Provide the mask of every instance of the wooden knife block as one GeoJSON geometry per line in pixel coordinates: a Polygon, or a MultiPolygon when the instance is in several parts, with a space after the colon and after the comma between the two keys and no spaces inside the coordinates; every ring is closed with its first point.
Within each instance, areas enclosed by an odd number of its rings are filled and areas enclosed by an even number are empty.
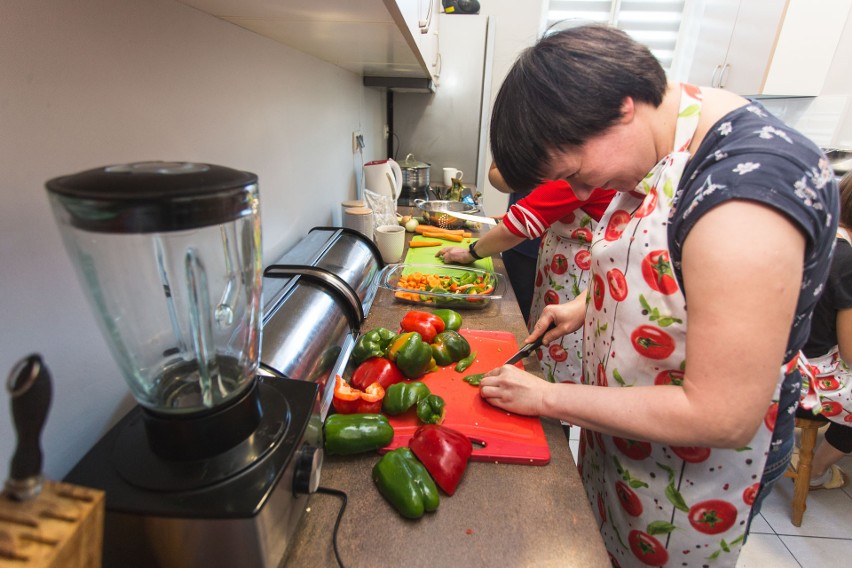
{"type": "Polygon", "coordinates": [[[104,492],[60,482],[45,481],[41,492],[36,498],[22,502],[13,501],[4,495],[0,495],[0,568],[48,567],[63,568],[101,567],[104,517],[104,492]]]}

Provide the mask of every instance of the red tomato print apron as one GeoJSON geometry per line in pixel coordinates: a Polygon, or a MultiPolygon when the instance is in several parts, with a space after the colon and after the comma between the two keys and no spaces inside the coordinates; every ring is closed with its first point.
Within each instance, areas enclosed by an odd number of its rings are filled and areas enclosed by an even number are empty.
{"type": "MultiPolygon", "coordinates": [[[[677,447],[613,437],[584,429],[581,433],[578,468],[610,556],[619,566],[734,566],[744,539],[744,534],[767,457],[774,421],[767,419],[747,448],[736,450],[696,447],[677,447]]],[[[675,151],[662,159],[633,192],[618,194],[601,220],[593,238],[590,290],[584,329],[583,382],[605,388],[621,388],[642,385],[681,385],[684,376],[687,315],[684,297],[671,264],[666,227],[675,191],[690,155],[687,150],[696,128],[701,108],[700,90],[683,84],[675,140],[675,151]]],[[[785,376],[779,368],[778,386],[785,376]]],[[[777,402],[780,390],[777,386],[773,400],[777,402]]]]}
{"type": "MultiPolygon", "coordinates": [[[[852,427],[852,371],[847,364],[840,358],[839,350],[836,345],[826,354],[820,357],[810,359],[809,362],[816,376],[812,382],[807,375],[803,375],[802,390],[802,407],[808,409],[812,405],[814,414],[820,414],[829,420],[848,427],[852,427]],[[819,397],[812,401],[816,404],[810,405],[805,402],[814,396],[819,397]]],[[[852,244],[852,239],[845,229],[839,228],[837,236],[852,244]]]]}
{"type": "MultiPolygon", "coordinates": [[[[564,219],[551,225],[542,237],[538,256],[535,289],[530,312],[529,329],[539,319],[546,305],[563,303],[575,298],[588,287],[590,262],[589,247],[597,222],[580,208],[572,213],[574,219],[564,219]]],[[[582,371],[582,329],[573,332],[537,351],[545,377],[551,382],[580,382],[582,371]]]]}

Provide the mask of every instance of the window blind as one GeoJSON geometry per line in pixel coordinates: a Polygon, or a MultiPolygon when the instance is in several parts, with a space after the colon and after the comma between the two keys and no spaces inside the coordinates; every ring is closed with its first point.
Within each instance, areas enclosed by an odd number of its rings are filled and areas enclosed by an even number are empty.
{"type": "Polygon", "coordinates": [[[546,18],[546,31],[550,32],[582,22],[608,23],[623,30],[636,40],[646,45],[659,60],[668,73],[671,67],[686,0],[549,0],[546,18]]]}

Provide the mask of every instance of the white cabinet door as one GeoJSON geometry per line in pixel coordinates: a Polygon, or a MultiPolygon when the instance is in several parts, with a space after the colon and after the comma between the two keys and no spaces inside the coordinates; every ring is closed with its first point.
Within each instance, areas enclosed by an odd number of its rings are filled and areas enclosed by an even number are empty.
{"type": "Polygon", "coordinates": [[[703,13],[697,25],[697,36],[688,40],[695,45],[687,80],[694,84],[723,88],[742,95],[813,96],[819,95],[852,5],[852,0],[705,0],[703,13]]]}

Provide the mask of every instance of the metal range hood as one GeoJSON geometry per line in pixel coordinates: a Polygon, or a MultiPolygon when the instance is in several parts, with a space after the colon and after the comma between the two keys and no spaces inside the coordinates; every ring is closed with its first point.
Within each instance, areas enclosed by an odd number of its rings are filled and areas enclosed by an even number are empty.
{"type": "Polygon", "coordinates": [[[436,90],[434,85],[431,79],[410,77],[385,77],[363,76],[363,85],[366,87],[372,87],[386,89],[390,91],[401,93],[414,93],[433,94],[436,90]]]}

